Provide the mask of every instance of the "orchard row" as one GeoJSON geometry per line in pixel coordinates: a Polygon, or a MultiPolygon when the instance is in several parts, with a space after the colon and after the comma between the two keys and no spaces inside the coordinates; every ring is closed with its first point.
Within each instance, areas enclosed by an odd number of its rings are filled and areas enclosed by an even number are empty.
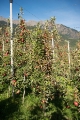
{"type": "Polygon", "coordinates": [[[28,95],[32,94],[39,97],[39,100],[37,104],[37,105],[44,111],[42,112],[47,114],[47,116],[52,114],[50,113],[48,114],[49,110],[55,107],[56,110],[59,107],[62,112],[66,109],[71,109],[72,111],[75,107],[75,112],[77,109],[77,114],[79,114],[79,110],[80,110],[79,106],[80,102],[80,43],[77,43],[76,50],[74,49],[70,49],[66,42],[64,45],[59,44],[61,43],[61,39],[57,31],[54,18],[51,18],[44,26],[40,26],[40,24],[39,24],[32,30],[27,29],[27,25],[26,27],[25,22],[22,18],[19,24],[16,28],[13,37],[13,66],[14,66],[13,70],[14,72],[12,77],[11,72],[11,57],[10,52],[11,54],[10,47],[10,28],[7,26],[4,30],[2,29],[1,31],[2,33],[0,37],[0,52],[1,50],[0,57],[0,62],[1,60],[0,67],[0,91],[7,91],[9,97],[11,96],[13,91],[14,96],[19,93],[22,97],[24,102],[26,94],[27,95],[28,95]],[[60,104],[60,100],[62,100],[61,102],[60,104]]]}

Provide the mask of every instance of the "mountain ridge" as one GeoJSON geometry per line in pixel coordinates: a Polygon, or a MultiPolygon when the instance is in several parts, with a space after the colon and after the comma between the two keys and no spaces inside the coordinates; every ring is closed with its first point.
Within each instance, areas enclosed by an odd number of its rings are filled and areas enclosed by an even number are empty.
{"type": "MultiPolygon", "coordinates": [[[[70,39],[80,39],[80,32],[72,28],[66,26],[62,24],[56,24],[56,27],[59,33],[63,38],[70,39]]],[[[42,26],[45,22],[46,21],[42,21],[28,20],[30,21],[25,21],[27,26],[33,26],[37,25],[38,21],[42,26]]],[[[2,16],[0,16],[0,23],[3,22],[5,22],[6,25],[8,19],[7,19],[2,16]]],[[[15,25],[19,24],[19,20],[13,20],[13,24],[15,25]]]]}

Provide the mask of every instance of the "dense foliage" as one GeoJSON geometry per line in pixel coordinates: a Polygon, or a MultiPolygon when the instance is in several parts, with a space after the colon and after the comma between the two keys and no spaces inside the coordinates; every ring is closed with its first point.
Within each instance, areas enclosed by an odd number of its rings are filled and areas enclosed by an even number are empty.
{"type": "Polygon", "coordinates": [[[14,50],[13,48],[14,73],[12,77],[11,72],[10,40],[10,27],[7,26],[6,28],[2,29],[0,29],[1,34],[0,35],[0,89],[0,120],[79,120],[80,118],[80,64],[80,43],[77,44],[76,49],[70,50],[68,48],[67,43],[67,41],[65,45],[60,45],[61,41],[56,28],[55,23],[55,18],[51,18],[50,20],[46,22],[44,26],[40,26],[39,24],[32,30],[28,30],[24,20],[21,17],[20,22],[20,24],[16,27],[14,37],[13,35],[13,40],[14,44],[13,45],[14,50]]]}

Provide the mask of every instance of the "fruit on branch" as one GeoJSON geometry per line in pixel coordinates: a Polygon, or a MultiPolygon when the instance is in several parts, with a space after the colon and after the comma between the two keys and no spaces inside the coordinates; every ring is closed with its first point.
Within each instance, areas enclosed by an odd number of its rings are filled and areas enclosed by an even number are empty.
{"type": "Polygon", "coordinates": [[[44,100],[42,100],[43,105],[46,101],[44,100]]]}
{"type": "Polygon", "coordinates": [[[8,34],[9,35],[7,31],[5,34],[8,38],[8,34]]]}
{"type": "Polygon", "coordinates": [[[16,86],[16,80],[12,80],[11,83],[13,86],[16,86]]]}
{"type": "Polygon", "coordinates": [[[9,51],[7,51],[4,55],[4,56],[8,56],[9,55],[9,51]]]}
{"type": "Polygon", "coordinates": [[[21,40],[22,44],[24,41],[23,37],[21,40]]]}
{"type": "Polygon", "coordinates": [[[7,52],[6,54],[5,52],[4,56],[8,56],[7,52]]]}
{"type": "Polygon", "coordinates": [[[75,71],[79,71],[78,67],[77,69],[76,67],[75,71]]]}
{"type": "Polygon", "coordinates": [[[7,38],[6,43],[8,43],[9,42],[7,38]]]}
{"type": "Polygon", "coordinates": [[[27,78],[28,75],[25,71],[24,76],[26,76],[27,78]]]}
{"type": "Polygon", "coordinates": [[[20,90],[17,90],[16,94],[19,94],[20,92],[20,90]]]}
{"type": "Polygon", "coordinates": [[[24,34],[21,32],[20,35],[21,36],[24,34]]]}
{"type": "Polygon", "coordinates": [[[79,105],[77,101],[74,101],[74,104],[77,108],[78,106],[79,105]]]}
{"type": "Polygon", "coordinates": [[[42,109],[43,107],[41,104],[40,108],[42,109]]]}
{"type": "Polygon", "coordinates": [[[69,109],[71,107],[68,105],[65,107],[69,109]]]}
{"type": "Polygon", "coordinates": [[[5,73],[3,73],[3,77],[4,77],[8,74],[5,73]]]}

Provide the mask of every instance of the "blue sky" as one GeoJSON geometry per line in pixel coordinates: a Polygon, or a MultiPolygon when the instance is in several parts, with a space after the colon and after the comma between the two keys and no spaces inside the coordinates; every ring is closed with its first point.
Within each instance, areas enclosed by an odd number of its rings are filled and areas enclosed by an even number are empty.
{"type": "MultiPolygon", "coordinates": [[[[17,15],[19,12],[20,11],[20,7],[22,7],[24,11],[24,13],[23,17],[26,21],[31,20],[37,20],[35,21],[44,20],[49,20],[51,16],[52,17],[55,16],[56,18],[56,23],[59,24],[64,24],[66,26],[70,27],[79,31],[80,31],[80,0],[13,0],[13,19],[17,19],[17,15]]],[[[9,0],[0,0],[0,16],[4,16],[3,17],[9,18],[9,0]]]]}

